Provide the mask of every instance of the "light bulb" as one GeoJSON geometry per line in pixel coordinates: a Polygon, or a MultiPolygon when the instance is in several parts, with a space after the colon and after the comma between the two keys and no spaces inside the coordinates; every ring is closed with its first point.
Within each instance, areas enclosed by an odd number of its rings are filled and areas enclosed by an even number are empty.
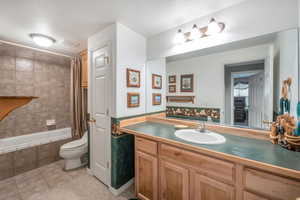
{"type": "Polygon", "coordinates": [[[38,46],[45,47],[49,47],[53,45],[56,41],[56,40],[48,36],[40,34],[34,33],[33,33],[29,35],[32,39],[38,46]]]}
{"type": "Polygon", "coordinates": [[[221,30],[221,28],[218,22],[213,18],[212,18],[209,23],[207,28],[206,35],[213,35],[219,33],[221,30]]]}
{"type": "Polygon", "coordinates": [[[202,37],[202,33],[198,28],[196,24],[194,24],[192,29],[190,33],[189,39],[194,40],[198,39],[202,37]]]}
{"type": "Polygon", "coordinates": [[[184,35],[181,29],[179,29],[174,39],[174,43],[177,44],[183,44],[185,41],[186,40],[184,35]]]}

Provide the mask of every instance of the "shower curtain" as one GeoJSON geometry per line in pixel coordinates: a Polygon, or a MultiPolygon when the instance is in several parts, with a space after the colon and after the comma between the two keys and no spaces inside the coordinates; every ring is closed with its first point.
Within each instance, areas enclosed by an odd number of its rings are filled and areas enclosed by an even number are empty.
{"type": "Polygon", "coordinates": [[[86,117],[87,113],[87,93],[84,88],[81,87],[82,73],[82,64],[81,57],[77,56],[71,59],[71,103],[72,121],[72,125],[73,129],[72,134],[73,138],[77,139],[82,137],[84,133],[87,129],[87,121],[86,117]]]}

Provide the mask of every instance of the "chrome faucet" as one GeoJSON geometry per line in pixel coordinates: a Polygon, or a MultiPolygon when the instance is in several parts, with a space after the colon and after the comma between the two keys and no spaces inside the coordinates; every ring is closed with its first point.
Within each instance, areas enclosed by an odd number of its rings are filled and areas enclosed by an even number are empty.
{"type": "Polygon", "coordinates": [[[198,127],[195,129],[198,131],[204,133],[202,132],[206,132],[206,128],[205,121],[202,121],[202,123],[200,123],[198,127]]]}

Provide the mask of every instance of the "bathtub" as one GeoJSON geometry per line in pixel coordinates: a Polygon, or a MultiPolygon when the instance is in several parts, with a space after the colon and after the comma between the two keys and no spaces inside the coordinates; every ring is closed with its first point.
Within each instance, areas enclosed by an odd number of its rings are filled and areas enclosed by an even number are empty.
{"type": "Polygon", "coordinates": [[[48,131],[40,132],[32,134],[25,135],[0,139],[0,155],[3,154],[20,150],[39,145],[51,143],[57,141],[68,139],[72,137],[71,132],[71,128],[62,128],[64,129],[59,129],[48,131]]]}

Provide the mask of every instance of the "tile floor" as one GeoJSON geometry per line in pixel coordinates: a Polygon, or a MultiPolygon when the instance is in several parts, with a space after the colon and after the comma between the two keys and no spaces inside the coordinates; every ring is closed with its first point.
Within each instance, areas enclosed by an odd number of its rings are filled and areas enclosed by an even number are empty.
{"type": "Polygon", "coordinates": [[[88,175],[85,168],[67,172],[62,171],[63,161],[59,161],[48,165],[44,166],[8,179],[6,179],[0,182],[0,200],[126,200],[134,197],[133,192],[133,187],[129,189],[117,197],[113,196],[105,185],[92,176],[88,175]]]}

